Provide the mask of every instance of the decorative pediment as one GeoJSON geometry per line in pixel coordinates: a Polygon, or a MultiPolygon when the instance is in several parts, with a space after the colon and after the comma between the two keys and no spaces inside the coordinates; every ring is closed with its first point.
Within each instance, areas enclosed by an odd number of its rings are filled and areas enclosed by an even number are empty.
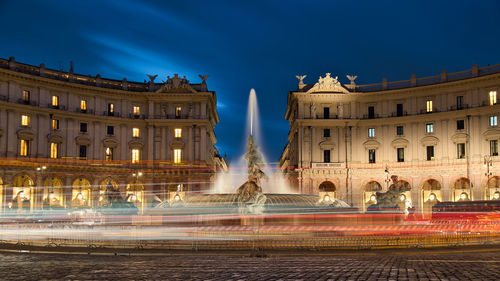
{"type": "Polygon", "coordinates": [[[426,136],[420,140],[420,143],[424,146],[434,146],[438,144],[439,140],[437,137],[433,136],[426,136]]]}
{"type": "Polygon", "coordinates": [[[406,148],[408,146],[409,142],[407,139],[401,138],[397,138],[391,142],[391,145],[395,148],[406,148]]]}
{"type": "Polygon", "coordinates": [[[182,78],[179,77],[178,74],[174,74],[174,77],[170,78],[170,76],[167,76],[167,80],[161,88],[156,91],[156,93],[196,93],[197,91],[192,88],[189,83],[189,79],[188,81],[185,76],[182,78]]]}
{"type": "Polygon", "coordinates": [[[89,137],[85,135],[81,135],[83,136],[79,136],[75,138],[75,141],[77,145],[87,146],[91,144],[91,141],[89,137]]]}
{"type": "Polygon", "coordinates": [[[114,148],[118,147],[118,143],[119,144],[117,140],[113,138],[106,138],[101,142],[103,142],[103,146],[106,147],[114,148]]]}
{"type": "Polygon", "coordinates": [[[128,143],[130,149],[142,149],[144,146],[145,145],[141,142],[143,141],[137,140],[133,140],[128,143]]]}
{"type": "Polygon", "coordinates": [[[494,129],[490,129],[483,133],[484,138],[488,141],[498,139],[500,139],[500,130],[494,129]]]}
{"type": "Polygon", "coordinates": [[[467,140],[467,134],[465,133],[457,133],[452,136],[451,135],[451,140],[455,143],[465,143],[467,140]]]}
{"type": "Polygon", "coordinates": [[[370,149],[378,149],[380,147],[380,143],[378,141],[371,139],[366,141],[363,144],[363,145],[367,150],[370,149]]]}
{"type": "Polygon", "coordinates": [[[185,145],[183,141],[180,140],[176,140],[171,143],[170,144],[170,148],[173,149],[183,149],[185,145]]]}
{"type": "Polygon", "coordinates": [[[319,143],[320,148],[324,150],[335,149],[335,143],[334,143],[330,141],[326,140],[319,143]]]}
{"type": "Polygon", "coordinates": [[[317,92],[325,92],[344,93],[349,93],[349,91],[341,85],[339,81],[338,82],[338,77],[332,78],[330,73],[326,73],[325,77],[319,77],[318,81],[312,88],[308,90],[308,93],[317,92]]]}
{"type": "Polygon", "coordinates": [[[32,141],[33,139],[34,141],[35,135],[31,130],[32,129],[21,129],[17,131],[18,138],[21,139],[32,141]]]}
{"type": "Polygon", "coordinates": [[[62,143],[64,139],[65,138],[61,135],[57,133],[50,133],[52,134],[48,134],[47,137],[49,143],[53,142],[56,143],[62,143]]]}

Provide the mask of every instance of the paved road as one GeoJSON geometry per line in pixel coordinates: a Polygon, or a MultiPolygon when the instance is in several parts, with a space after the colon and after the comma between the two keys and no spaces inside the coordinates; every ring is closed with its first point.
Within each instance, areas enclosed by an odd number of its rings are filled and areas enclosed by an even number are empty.
{"type": "Polygon", "coordinates": [[[500,251],[481,252],[456,253],[428,252],[390,254],[386,252],[379,254],[370,253],[362,254],[349,254],[322,256],[306,256],[302,255],[261,257],[239,256],[182,255],[174,256],[103,256],[0,253],[0,280],[45,280],[50,279],[77,280],[420,280],[500,280],[500,251]]]}

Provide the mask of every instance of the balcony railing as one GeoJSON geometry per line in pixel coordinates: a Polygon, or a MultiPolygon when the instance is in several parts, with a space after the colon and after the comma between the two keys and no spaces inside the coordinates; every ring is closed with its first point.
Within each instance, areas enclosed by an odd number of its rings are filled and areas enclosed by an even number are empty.
{"type": "Polygon", "coordinates": [[[19,99],[18,98],[17,103],[27,105],[36,106],[39,104],[35,101],[33,100],[29,100],[19,99]]]}

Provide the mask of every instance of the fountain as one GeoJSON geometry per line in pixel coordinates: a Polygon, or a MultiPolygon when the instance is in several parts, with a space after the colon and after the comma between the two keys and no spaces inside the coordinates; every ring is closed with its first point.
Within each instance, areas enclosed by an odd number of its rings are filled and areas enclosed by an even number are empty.
{"type": "Polygon", "coordinates": [[[246,162],[246,172],[231,169],[228,173],[220,173],[210,193],[185,195],[184,198],[160,203],[156,209],[177,208],[216,208],[223,209],[225,213],[237,213],[241,215],[258,215],[266,213],[286,212],[295,211],[299,212],[337,209],[342,208],[351,208],[348,204],[338,199],[329,198],[327,200],[313,194],[294,194],[286,184],[280,171],[273,174],[264,157],[256,143],[259,143],[259,131],[257,103],[255,91],[251,89],[249,100],[247,121],[249,134],[247,142],[246,152],[239,162],[241,166],[246,162]],[[234,181],[245,182],[234,191],[234,181]]]}

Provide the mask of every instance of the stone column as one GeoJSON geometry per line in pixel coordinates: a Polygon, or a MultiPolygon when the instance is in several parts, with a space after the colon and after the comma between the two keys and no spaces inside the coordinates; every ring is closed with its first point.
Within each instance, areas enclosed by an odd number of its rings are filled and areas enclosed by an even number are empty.
{"type": "Polygon", "coordinates": [[[6,156],[9,157],[14,157],[17,155],[17,151],[18,139],[16,133],[16,121],[20,119],[15,117],[16,112],[12,110],[8,109],[7,111],[6,109],[7,117],[7,129],[5,134],[7,142],[6,156]]]}
{"type": "MultiPolygon", "coordinates": [[[[147,159],[144,159],[149,161],[154,159],[153,157],[154,147],[154,126],[152,125],[148,125],[147,128],[147,134],[148,132],[147,139],[147,159]]],[[[147,162],[149,163],[151,162],[147,162]]]]}

